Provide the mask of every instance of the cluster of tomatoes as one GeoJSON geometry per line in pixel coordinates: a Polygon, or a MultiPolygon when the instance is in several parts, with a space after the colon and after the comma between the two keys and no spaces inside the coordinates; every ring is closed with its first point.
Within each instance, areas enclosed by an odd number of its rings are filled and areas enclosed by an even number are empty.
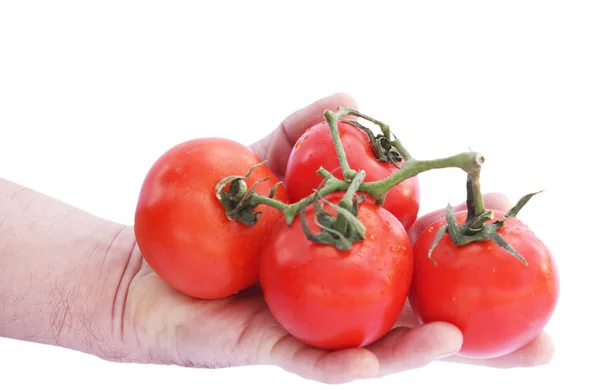
{"type": "MultiPolygon", "coordinates": [[[[249,148],[232,140],[217,138],[194,139],[175,146],[162,155],[149,170],[141,189],[135,217],[135,233],[139,247],[147,262],[164,281],[184,294],[201,299],[216,299],[228,297],[259,283],[270,311],[283,328],[303,342],[323,349],[336,349],[365,346],[381,338],[392,328],[408,300],[421,322],[444,321],[454,324],[464,333],[462,355],[485,358],[507,354],[527,344],[541,332],[553,313],[558,297],[558,273],[550,251],[520,220],[510,217],[498,230],[498,234],[527,261],[523,263],[491,240],[456,246],[449,234],[436,238],[438,231],[447,223],[442,218],[424,230],[413,244],[406,231],[415,223],[419,209],[419,184],[416,177],[408,178],[389,190],[381,206],[367,196],[354,204],[354,215],[363,225],[364,233],[344,250],[322,241],[344,239],[344,231],[334,229],[343,192],[332,193],[310,204],[291,221],[284,219],[281,209],[258,203],[248,210],[255,219],[252,224],[230,219],[214,189],[223,178],[238,176],[238,199],[251,192],[284,204],[292,204],[312,195],[324,180],[316,171],[321,167],[343,180],[329,125],[325,121],[312,127],[297,141],[290,156],[282,186],[273,173],[249,148]],[[433,243],[435,263],[429,256],[433,243]]],[[[371,137],[355,124],[339,121],[339,134],[350,168],[366,172],[365,183],[383,180],[401,168],[398,162],[381,160],[375,155],[371,137]]],[[[466,212],[456,212],[456,221],[465,223],[466,212]]],[[[496,217],[502,218],[503,212],[495,211],[496,217]]]]}

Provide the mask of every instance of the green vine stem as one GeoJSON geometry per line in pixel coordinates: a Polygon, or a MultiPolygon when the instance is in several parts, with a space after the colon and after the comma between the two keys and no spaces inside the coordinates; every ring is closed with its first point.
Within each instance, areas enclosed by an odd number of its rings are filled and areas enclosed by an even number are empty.
{"type": "Polygon", "coordinates": [[[380,181],[365,183],[361,191],[369,194],[379,204],[384,204],[386,194],[395,186],[409,178],[430,170],[448,168],[459,168],[467,173],[471,173],[480,169],[485,161],[483,154],[475,152],[466,152],[445,158],[430,160],[419,160],[415,159],[407,160],[401,168],[393,174],[380,181]]]}
{"type": "MultiPolygon", "coordinates": [[[[299,213],[316,200],[336,192],[349,191],[341,202],[347,207],[356,192],[368,195],[379,205],[383,204],[389,191],[403,181],[429,170],[447,168],[460,168],[468,174],[477,189],[479,185],[479,170],[486,159],[478,152],[467,152],[439,159],[429,160],[419,160],[413,157],[397,138],[391,141],[392,134],[390,128],[386,124],[349,107],[340,107],[336,113],[326,110],[323,114],[330,130],[344,180],[337,179],[332,173],[321,167],[317,172],[324,180],[323,185],[312,194],[292,204],[287,204],[274,199],[274,188],[268,196],[258,195],[252,188],[248,189],[243,180],[251,175],[253,168],[244,176],[231,176],[220,181],[216,188],[217,197],[226,210],[229,219],[239,221],[247,225],[255,224],[260,213],[253,211],[255,207],[261,204],[274,208],[282,212],[287,224],[291,224],[299,213]],[[398,169],[385,179],[373,182],[363,182],[364,177],[359,180],[353,180],[358,172],[350,167],[342,143],[338,127],[338,121],[347,116],[362,118],[380,127],[383,135],[375,137],[372,132],[361,125],[358,126],[366,131],[371,140],[377,139],[379,148],[385,156],[379,156],[391,161],[398,169]],[[400,157],[406,161],[400,166],[394,164],[400,157]],[[226,184],[230,185],[229,191],[225,191],[226,184]]],[[[484,206],[475,191],[476,214],[484,206]]]]}
{"type": "Polygon", "coordinates": [[[352,181],[349,185],[339,205],[343,208],[350,210],[352,207],[353,200],[355,195],[366,177],[366,173],[363,169],[356,174],[356,175],[352,181]]]}
{"type": "Polygon", "coordinates": [[[492,210],[486,210],[484,203],[483,196],[480,187],[480,169],[468,174],[467,181],[467,207],[468,213],[466,223],[465,222],[466,227],[465,234],[470,235],[476,234],[483,229],[486,222],[494,218],[494,214],[492,210]]]}
{"type": "Polygon", "coordinates": [[[334,146],[338,160],[340,164],[342,170],[343,176],[345,180],[350,181],[356,175],[356,171],[352,170],[348,163],[346,155],[343,146],[337,123],[339,118],[339,113],[337,114],[327,109],[323,114],[330,129],[334,146]]]}
{"type": "MultiPolygon", "coordinates": [[[[377,204],[383,204],[387,193],[398,184],[409,178],[433,169],[452,168],[458,168],[468,173],[474,172],[480,168],[484,162],[484,158],[480,153],[474,152],[465,152],[454,156],[433,160],[419,160],[413,159],[406,161],[404,165],[388,178],[378,181],[365,183],[361,183],[357,192],[364,193],[368,195],[375,200],[377,204]]],[[[252,193],[249,198],[252,205],[267,204],[283,212],[285,218],[287,223],[291,224],[298,213],[304,208],[314,202],[317,197],[324,197],[332,193],[337,192],[347,191],[351,184],[343,180],[335,178],[331,173],[321,167],[318,172],[326,181],[324,186],[314,193],[297,202],[288,205],[260,195],[256,193],[252,193]]]]}
{"type": "Polygon", "coordinates": [[[470,186],[472,189],[473,195],[474,211],[477,215],[481,215],[485,212],[485,208],[482,194],[480,188],[480,170],[476,170],[471,172],[468,177],[471,182],[470,186]]]}

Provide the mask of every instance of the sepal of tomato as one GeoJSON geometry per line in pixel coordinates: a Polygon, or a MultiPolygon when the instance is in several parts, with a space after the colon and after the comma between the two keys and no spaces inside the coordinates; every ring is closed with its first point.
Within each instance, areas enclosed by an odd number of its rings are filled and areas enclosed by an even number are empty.
{"type": "MultiPolygon", "coordinates": [[[[506,242],[525,258],[527,266],[513,255],[490,240],[459,246],[455,245],[447,233],[443,236],[431,254],[437,266],[430,260],[428,254],[438,230],[447,221],[439,220],[431,224],[420,236],[414,244],[414,275],[409,300],[415,313],[422,322],[444,321],[457,326],[463,333],[463,345],[459,354],[466,357],[481,359],[493,358],[514,352],[534,340],[543,330],[554,312],[559,297],[559,275],[555,260],[546,245],[520,220],[510,218],[497,231],[506,242]]],[[[465,223],[467,211],[455,212],[458,223],[465,223]]],[[[504,218],[504,212],[493,211],[497,219],[504,218]]]]}
{"type": "MultiPolygon", "coordinates": [[[[331,133],[327,123],[324,121],[309,128],[295,144],[288,160],[284,184],[290,197],[290,201],[295,202],[313,193],[318,187],[323,179],[316,171],[322,167],[333,173],[338,179],[344,179],[336,153],[331,133]]],[[[356,170],[364,170],[366,174],[365,182],[379,181],[388,177],[398,170],[391,162],[383,162],[378,160],[373,151],[372,144],[366,132],[353,125],[339,120],[338,125],[340,136],[350,168],[356,170]]],[[[412,177],[392,188],[386,197],[383,207],[392,213],[403,225],[407,230],[412,226],[418,215],[420,199],[420,187],[417,177],[412,177]]]]}
{"type": "MultiPolygon", "coordinates": [[[[265,240],[271,228],[282,216],[281,211],[260,204],[255,210],[260,213],[257,224],[249,226],[237,221],[230,221],[215,194],[215,187],[222,178],[235,175],[244,175],[262,161],[248,147],[231,140],[219,138],[200,138],[181,143],[168,150],[151,167],[142,185],[135,214],[135,235],[142,254],[149,265],[164,281],[174,288],[188,295],[199,298],[212,299],[227,297],[257,283],[260,258],[265,240]]],[[[267,196],[278,180],[266,165],[257,166],[246,181],[248,189],[257,181],[270,178],[254,187],[258,194],[267,196]]],[[[287,203],[288,197],[284,186],[280,185],[276,190],[274,198],[287,203]]]]}
{"type": "MultiPolygon", "coordinates": [[[[268,307],[281,326],[298,339],[312,346],[331,350],[365,346],[379,339],[391,329],[400,313],[406,300],[412,276],[413,256],[409,238],[401,223],[388,211],[369,200],[360,204],[357,217],[366,227],[365,239],[354,243],[349,251],[340,251],[333,246],[312,242],[307,239],[302,229],[300,218],[296,218],[290,226],[281,221],[275,225],[264,248],[260,270],[260,281],[268,307]]],[[[315,208],[311,205],[306,210],[306,222],[312,233],[320,229],[315,222],[315,208]]],[[[325,198],[337,204],[341,197],[338,193],[325,198]]],[[[323,203],[323,208],[333,215],[338,215],[328,204],[323,203]]]]}

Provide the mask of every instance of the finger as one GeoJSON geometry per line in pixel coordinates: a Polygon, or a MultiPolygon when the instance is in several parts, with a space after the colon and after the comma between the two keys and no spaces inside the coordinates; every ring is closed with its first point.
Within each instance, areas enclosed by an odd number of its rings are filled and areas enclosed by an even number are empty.
{"type": "MultiPolygon", "coordinates": [[[[409,230],[409,238],[413,244],[416,240],[425,229],[435,221],[445,218],[445,209],[439,209],[423,216],[418,219],[409,230]]],[[[509,210],[512,205],[510,201],[506,195],[499,193],[489,193],[483,195],[485,207],[488,209],[492,209],[496,210],[505,211],[509,210]]],[[[466,203],[465,202],[453,207],[454,212],[466,209],[466,203]]]]}
{"type": "Polygon", "coordinates": [[[376,356],[379,362],[379,369],[378,376],[382,376],[425,366],[433,361],[441,359],[456,353],[462,347],[462,334],[459,329],[450,324],[441,322],[433,322],[411,329],[402,327],[393,329],[385,336],[367,348],[376,356]]]}
{"type": "Polygon", "coordinates": [[[343,93],[337,93],[314,102],[303,108],[298,110],[283,120],[279,126],[262,140],[258,141],[250,146],[262,160],[267,160],[267,165],[278,177],[282,178],[285,173],[288,158],[293,146],[300,136],[310,127],[324,120],[323,116],[324,110],[331,110],[335,111],[338,107],[345,106],[351,107],[357,109],[357,103],[350,95],[343,93]]]}
{"type": "Polygon", "coordinates": [[[543,333],[529,344],[519,350],[507,355],[491,359],[470,359],[456,355],[443,360],[450,362],[499,368],[530,367],[538,366],[548,364],[552,359],[555,347],[552,339],[548,334],[543,333]]]}
{"type": "Polygon", "coordinates": [[[272,349],[271,356],[272,362],[286,370],[297,374],[305,378],[331,384],[347,383],[357,379],[372,378],[377,375],[379,365],[377,359],[373,353],[366,349],[360,348],[344,349],[331,352],[311,347],[301,342],[288,334],[278,341],[272,349]]]}

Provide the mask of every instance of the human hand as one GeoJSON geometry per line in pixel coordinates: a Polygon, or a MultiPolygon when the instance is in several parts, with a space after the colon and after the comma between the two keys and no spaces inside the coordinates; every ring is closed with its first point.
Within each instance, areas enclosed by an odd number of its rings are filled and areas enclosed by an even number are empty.
{"type": "MultiPolygon", "coordinates": [[[[275,365],[304,377],[328,383],[346,382],[361,378],[377,377],[423,366],[435,360],[443,359],[501,367],[540,364],[548,360],[552,353],[552,346],[547,336],[543,336],[524,349],[509,356],[485,361],[469,361],[452,356],[461,348],[462,334],[455,326],[444,323],[434,323],[419,325],[408,304],[395,327],[383,338],[368,347],[328,352],[308,346],[294,338],[279,325],[270,313],[258,285],[235,296],[219,300],[199,300],[185,296],[166,285],[141,258],[136,248],[132,261],[141,262],[141,269],[131,283],[126,304],[124,340],[135,353],[131,360],[199,367],[221,367],[256,364],[275,365]]],[[[322,119],[322,113],[327,109],[334,110],[341,106],[357,107],[356,103],[349,95],[337,94],[318,101],[296,112],[287,118],[267,137],[250,146],[265,161],[273,172],[283,179],[288,156],[295,142],[305,130],[322,119]]],[[[442,216],[441,212],[435,212],[419,219],[410,232],[412,238],[433,219],[442,216]]],[[[488,207],[505,209],[509,205],[505,198],[499,195],[487,196],[488,207]]]]}

